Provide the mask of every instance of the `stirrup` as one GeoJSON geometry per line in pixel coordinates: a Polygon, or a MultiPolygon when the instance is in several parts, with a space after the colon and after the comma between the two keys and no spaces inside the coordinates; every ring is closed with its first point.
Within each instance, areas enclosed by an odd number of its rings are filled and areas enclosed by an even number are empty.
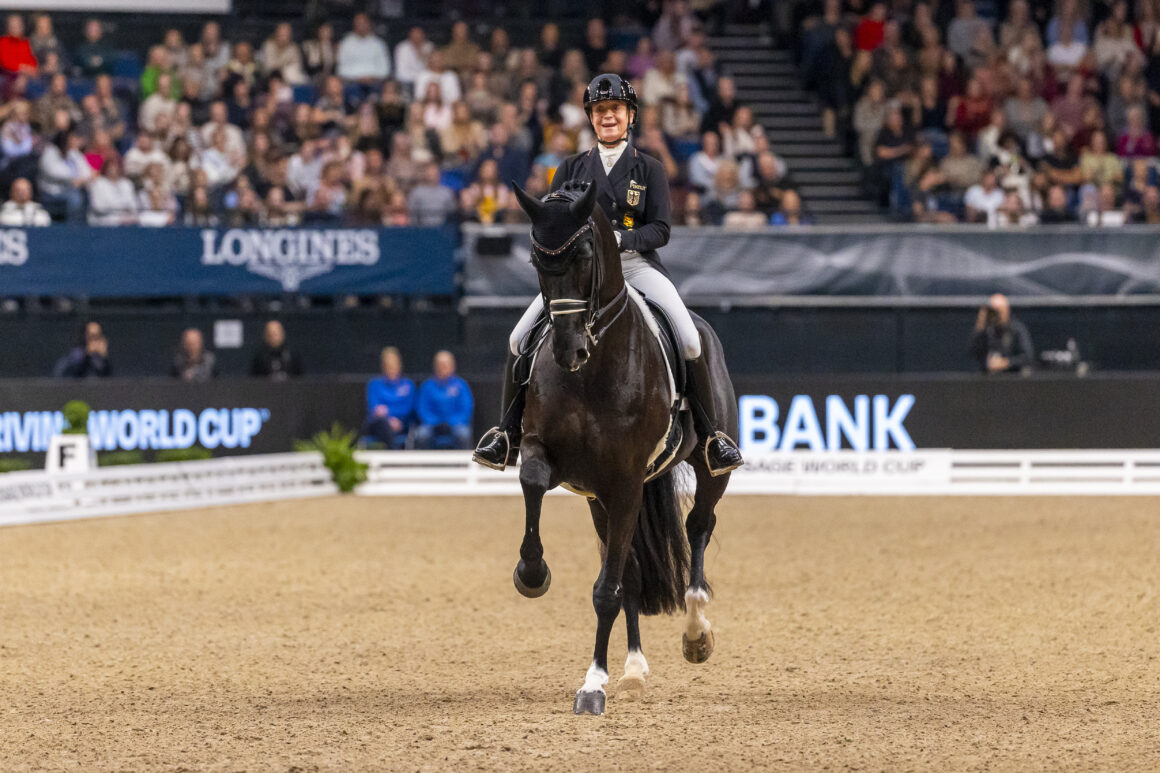
{"type": "Polygon", "coordinates": [[[723,432],[717,431],[705,439],[703,453],[706,466],[712,477],[716,477],[732,471],[743,465],[744,461],[741,457],[740,452],[733,440],[723,432]],[[709,458],[709,444],[715,440],[722,440],[731,448],[736,451],[739,461],[734,464],[722,467],[714,467],[709,458]]]}
{"type": "Polygon", "coordinates": [[[472,461],[489,468],[499,471],[504,471],[512,456],[512,447],[508,433],[497,426],[487,431],[473,452],[472,461]],[[500,462],[496,462],[481,455],[480,448],[483,444],[483,440],[493,435],[502,440],[507,450],[504,459],[500,462]]]}

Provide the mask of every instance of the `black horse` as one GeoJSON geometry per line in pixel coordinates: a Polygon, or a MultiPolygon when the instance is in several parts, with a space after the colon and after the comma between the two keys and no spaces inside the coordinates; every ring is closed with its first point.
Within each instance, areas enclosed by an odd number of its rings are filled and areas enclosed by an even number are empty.
{"type": "MultiPolygon", "coordinates": [[[[618,249],[609,220],[595,202],[595,186],[566,186],[540,202],[516,187],[517,198],[532,222],[533,260],[550,314],[549,339],[532,366],[523,421],[521,483],[526,505],[526,529],[514,578],[517,589],[527,597],[545,594],[551,581],[539,534],[542,499],[548,490],[560,485],[586,497],[602,547],[602,567],[592,593],[598,621],[593,660],[573,705],[574,713],[604,713],[608,677],[607,648],[614,621],[622,608],[625,612],[629,655],[616,692],[642,693],[648,666],[641,650],[638,616],[687,610],[684,656],[694,664],[706,661],[715,643],[704,613],[710,594],[703,570],[703,555],[716,521],[714,509],[728,485],[729,475],[711,476],[686,412],[680,414],[685,439],[675,456],[658,471],[646,472],[670,427],[675,396],[664,352],[623,277],[618,249]],[[682,524],[680,498],[673,469],[687,460],[695,472],[696,492],[687,520],[682,524]]],[[[737,435],[736,402],[718,338],[703,319],[695,318],[717,391],[701,399],[713,400],[726,432],[737,435]]]]}

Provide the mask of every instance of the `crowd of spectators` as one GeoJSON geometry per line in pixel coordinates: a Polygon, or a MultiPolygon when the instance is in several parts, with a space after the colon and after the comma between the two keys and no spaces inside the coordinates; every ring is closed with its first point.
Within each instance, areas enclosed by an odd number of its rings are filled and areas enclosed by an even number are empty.
{"type": "Polygon", "coordinates": [[[1103,226],[1160,222],[1160,192],[1154,131],[1160,129],[1160,3],[1152,0],[1016,0],[993,2],[987,0],[827,0],[799,3],[801,71],[824,103],[826,133],[844,138],[864,166],[871,190],[901,218],[924,222],[972,222],[1009,226],[1075,222],[1103,226]]]}
{"type": "Polygon", "coordinates": [[[719,72],[700,19],[685,0],[667,0],[644,18],[643,35],[616,35],[617,47],[602,19],[591,19],[571,42],[555,23],[543,24],[538,40],[515,46],[505,28],[453,24],[448,41],[432,41],[423,27],[414,27],[393,47],[365,13],[303,29],[281,22],[265,40],[232,39],[215,20],[206,23],[195,41],[172,28],[144,52],[113,49],[99,19],[84,24],[83,43],[69,50],[58,41],[49,14],[32,18],[33,35],[26,35],[24,16],[10,14],[0,43],[0,191],[10,196],[0,212],[0,225],[42,225],[51,220],[107,225],[283,226],[311,222],[390,226],[442,224],[451,220],[502,222],[521,217],[509,185],[514,180],[534,194],[544,194],[561,159],[595,144],[582,104],[587,80],[603,71],[631,77],[642,99],[634,141],[663,162],[674,185],[675,222],[762,226],[767,222],[801,222],[800,199],[787,195],[787,171],[746,106],[739,104],[732,81],[719,72]]]}

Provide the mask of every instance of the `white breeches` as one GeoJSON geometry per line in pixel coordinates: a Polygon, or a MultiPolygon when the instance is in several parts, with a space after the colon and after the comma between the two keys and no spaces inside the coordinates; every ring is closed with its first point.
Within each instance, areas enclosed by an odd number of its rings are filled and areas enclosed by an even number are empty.
{"type": "MultiPolygon", "coordinates": [[[[639,255],[624,255],[622,259],[622,271],[627,282],[634,288],[661,306],[672,321],[682,345],[685,359],[698,359],[701,353],[701,340],[692,318],[671,281],[639,255]]],[[[517,324],[508,341],[513,354],[519,353],[521,343],[528,334],[543,310],[543,299],[541,295],[537,295],[517,324]]]]}

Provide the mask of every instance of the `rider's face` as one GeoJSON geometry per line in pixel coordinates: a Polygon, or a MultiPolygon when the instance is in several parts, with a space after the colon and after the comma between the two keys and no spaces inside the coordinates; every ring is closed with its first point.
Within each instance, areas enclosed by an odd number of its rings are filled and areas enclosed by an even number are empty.
{"type": "Polygon", "coordinates": [[[625,136],[629,121],[629,115],[626,103],[621,101],[609,100],[595,103],[592,107],[591,118],[593,129],[598,139],[603,142],[615,142],[625,136]]]}

